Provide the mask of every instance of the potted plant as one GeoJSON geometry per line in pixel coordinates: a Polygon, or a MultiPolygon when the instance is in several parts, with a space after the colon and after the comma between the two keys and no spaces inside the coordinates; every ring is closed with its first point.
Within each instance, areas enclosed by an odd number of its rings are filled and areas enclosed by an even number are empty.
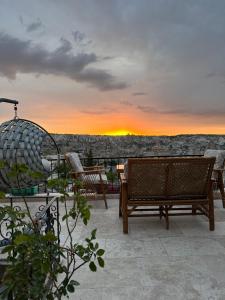
{"type": "Polygon", "coordinates": [[[115,192],[114,183],[115,182],[117,178],[117,174],[116,173],[112,171],[108,171],[106,175],[107,175],[107,178],[111,184],[108,186],[108,190],[113,193],[115,192]]]}
{"type": "MultiPolygon", "coordinates": [[[[79,220],[87,225],[91,215],[89,206],[84,196],[74,192],[73,199],[68,201],[68,196],[66,189],[68,182],[67,178],[54,179],[49,182],[49,187],[56,189],[62,194],[61,198],[65,211],[64,215],[60,217],[60,221],[65,223],[67,234],[66,242],[62,245],[58,243],[57,235],[55,233],[53,227],[43,231],[43,221],[32,216],[26,197],[22,197],[26,208],[24,211],[18,211],[9,206],[4,206],[0,208],[0,223],[6,219],[11,221],[6,224],[6,229],[11,231],[11,235],[2,252],[6,254],[6,264],[2,273],[0,296],[4,299],[38,299],[60,299],[74,292],[79,283],[74,279],[74,275],[77,270],[88,263],[90,270],[94,272],[97,270],[97,265],[104,268],[104,250],[99,248],[99,244],[96,241],[96,229],[91,232],[90,236],[85,239],[84,243],[78,243],[74,241],[73,234],[79,220]]],[[[21,169],[28,171],[24,166],[16,166],[17,171],[20,173],[21,169]]],[[[0,197],[4,197],[3,192],[0,197]]]]}

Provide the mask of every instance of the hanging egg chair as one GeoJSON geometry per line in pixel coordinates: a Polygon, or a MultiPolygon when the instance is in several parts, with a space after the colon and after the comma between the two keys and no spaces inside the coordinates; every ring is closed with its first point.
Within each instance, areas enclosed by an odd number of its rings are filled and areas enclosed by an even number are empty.
{"type": "Polygon", "coordinates": [[[43,149],[50,145],[52,149],[54,148],[59,160],[59,150],[53,137],[41,126],[29,120],[18,118],[17,113],[17,107],[18,101],[2,98],[0,98],[0,103],[3,102],[14,104],[15,117],[11,120],[5,122],[0,125],[0,161],[4,162],[0,172],[0,190],[11,191],[17,189],[28,189],[38,185],[46,181],[53,171],[51,162],[45,158],[43,149]],[[11,176],[12,173],[16,166],[22,166],[22,165],[27,167],[28,172],[23,172],[16,176],[11,176]],[[31,174],[41,174],[41,176],[31,176],[31,174]]]}

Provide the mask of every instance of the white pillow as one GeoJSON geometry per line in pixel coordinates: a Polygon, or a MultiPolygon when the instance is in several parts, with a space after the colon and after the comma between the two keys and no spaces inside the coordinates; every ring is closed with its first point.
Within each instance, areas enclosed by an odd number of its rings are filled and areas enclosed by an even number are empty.
{"type": "Polygon", "coordinates": [[[204,154],[205,157],[215,157],[216,159],[214,166],[214,169],[220,169],[224,168],[225,152],[225,150],[219,150],[211,149],[207,149],[204,154]]]}
{"type": "Polygon", "coordinates": [[[51,166],[52,168],[51,164],[52,163],[48,160],[44,158],[40,159],[42,160],[42,164],[44,168],[47,172],[51,172],[51,166]]]}
{"type": "Polygon", "coordinates": [[[78,153],[72,152],[71,153],[67,153],[66,155],[68,158],[72,168],[74,172],[83,172],[84,170],[78,155],[78,153]]]}

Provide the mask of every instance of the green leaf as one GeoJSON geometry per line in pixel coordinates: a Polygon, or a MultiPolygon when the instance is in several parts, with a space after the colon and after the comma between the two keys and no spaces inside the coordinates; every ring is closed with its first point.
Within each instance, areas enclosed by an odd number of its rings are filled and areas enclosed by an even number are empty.
{"type": "Polygon", "coordinates": [[[79,286],[80,285],[79,282],[75,281],[76,280],[71,280],[70,283],[71,284],[75,286],[79,286]]]}
{"type": "Polygon", "coordinates": [[[68,284],[67,289],[70,293],[73,293],[75,290],[74,286],[72,284],[68,284]]]}
{"type": "Polygon", "coordinates": [[[96,256],[103,256],[105,252],[105,250],[103,249],[99,249],[96,254],[98,255],[96,256]]]}
{"type": "Polygon", "coordinates": [[[22,244],[25,242],[31,241],[31,239],[32,239],[30,235],[21,234],[17,236],[15,240],[15,244],[17,245],[22,244]]]}
{"type": "Polygon", "coordinates": [[[94,246],[92,242],[90,242],[89,245],[91,250],[94,250],[94,246]]]}
{"type": "Polygon", "coordinates": [[[62,217],[62,221],[65,221],[69,216],[70,215],[66,214],[62,217]]]}
{"type": "Polygon", "coordinates": [[[2,249],[1,250],[2,255],[4,253],[6,253],[12,251],[14,248],[14,246],[12,245],[8,245],[6,246],[2,249]]]}
{"type": "Polygon", "coordinates": [[[53,242],[57,240],[57,238],[53,233],[52,231],[48,231],[44,237],[43,235],[43,239],[46,241],[53,242]]]}
{"type": "Polygon", "coordinates": [[[0,169],[4,168],[6,164],[4,161],[0,160],[0,169]]]}
{"type": "Polygon", "coordinates": [[[103,268],[104,268],[104,260],[100,257],[97,258],[99,266],[103,268]]]}
{"type": "Polygon", "coordinates": [[[6,198],[5,197],[5,193],[0,191],[0,199],[6,198]]]}
{"type": "Polygon", "coordinates": [[[48,299],[46,300],[54,300],[54,296],[52,294],[48,294],[46,298],[48,299]]]}
{"type": "Polygon", "coordinates": [[[96,243],[94,249],[95,250],[97,250],[99,247],[99,243],[96,243]]]}
{"type": "Polygon", "coordinates": [[[89,267],[92,272],[96,272],[97,270],[97,268],[94,262],[92,262],[94,261],[90,262],[89,267]]]}
{"type": "Polygon", "coordinates": [[[92,239],[96,239],[96,233],[97,229],[94,229],[91,233],[91,237],[92,239]]]}

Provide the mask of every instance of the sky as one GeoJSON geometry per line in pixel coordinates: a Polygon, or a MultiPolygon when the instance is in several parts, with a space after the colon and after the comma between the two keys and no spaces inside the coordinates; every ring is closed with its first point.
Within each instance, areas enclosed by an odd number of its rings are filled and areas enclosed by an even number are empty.
{"type": "MultiPolygon", "coordinates": [[[[0,0],[0,97],[19,100],[18,113],[20,117],[34,121],[53,133],[96,134],[140,134],[148,135],[205,134],[225,134],[225,0],[63,0],[0,0]]],[[[13,118],[13,107],[7,104],[0,104],[0,123],[13,118]]]]}

